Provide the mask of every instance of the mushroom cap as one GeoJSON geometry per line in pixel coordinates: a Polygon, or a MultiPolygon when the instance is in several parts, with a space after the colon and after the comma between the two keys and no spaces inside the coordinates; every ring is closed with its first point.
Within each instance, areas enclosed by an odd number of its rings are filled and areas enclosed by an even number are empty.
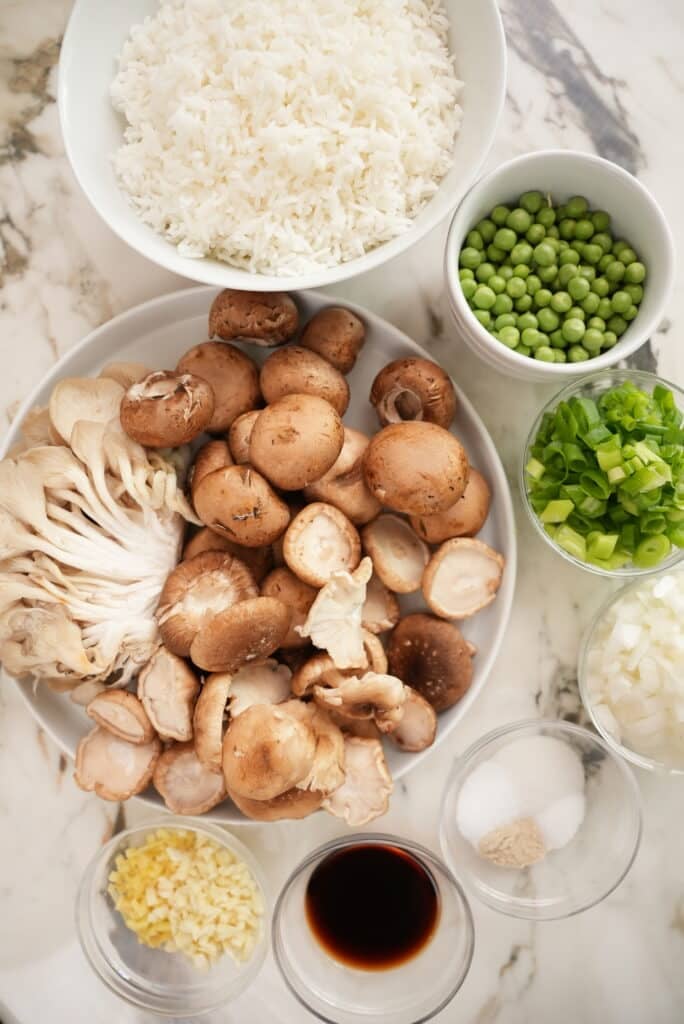
{"type": "Polygon", "coordinates": [[[428,515],[446,510],[462,496],[467,482],[469,465],[465,451],[460,443],[449,431],[432,423],[412,421],[388,425],[372,438],[364,457],[364,475],[369,488],[380,502],[394,510],[411,515],[428,515]]]}
{"type": "Polygon", "coordinates": [[[211,622],[216,615],[241,601],[258,596],[258,589],[251,573],[241,561],[229,553],[212,550],[207,551],[179,564],[170,574],[162,590],[156,615],[163,642],[172,653],[185,657],[189,656],[191,645],[201,628],[211,622]]]}
{"type": "Polygon", "coordinates": [[[245,547],[261,547],[272,543],[285,531],[290,520],[290,512],[288,506],[276,493],[265,478],[250,466],[231,466],[211,473],[202,480],[195,490],[194,502],[197,514],[203,523],[219,534],[245,547]]]}
{"type": "Polygon", "coordinates": [[[216,615],[199,630],[191,646],[190,656],[194,663],[207,672],[235,672],[246,662],[267,657],[279,647],[287,633],[290,621],[290,609],[279,600],[269,597],[255,597],[238,603],[216,615]]]}
{"type": "Polygon", "coordinates": [[[380,503],[367,487],[363,472],[363,457],[370,440],[366,434],[352,428],[344,427],[344,442],[338,458],[329,470],[315,482],[305,487],[304,494],[308,501],[322,501],[333,505],[343,511],[354,524],[363,525],[377,516],[381,510],[380,503]]]}
{"type": "Polygon", "coordinates": [[[292,298],[284,292],[262,292],[225,289],[213,301],[209,315],[209,337],[217,336],[225,341],[240,340],[271,348],[281,344],[295,335],[299,322],[298,310],[292,298]]]}
{"type": "Polygon", "coordinates": [[[261,414],[261,409],[253,409],[247,412],[243,413],[234,420],[230,427],[229,434],[229,444],[232,457],[236,464],[245,464],[249,462],[249,449],[252,431],[257,418],[261,414]]]}
{"type": "Polygon", "coordinates": [[[229,791],[228,795],[240,811],[247,817],[253,820],[269,822],[287,819],[302,819],[320,809],[323,799],[323,793],[294,787],[269,800],[254,800],[229,791]]]}
{"type": "Polygon", "coordinates": [[[191,470],[190,483],[191,495],[194,502],[194,496],[196,489],[203,478],[216,470],[233,465],[233,460],[227,441],[219,439],[214,439],[203,445],[196,453],[191,470]]]}
{"type": "Polygon", "coordinates": [[[231,793],[257,800],[269,800],[294,787],[308,776],[313,765],[316,748],[316,737],[310,724],[294,717],[281,705],[258,704],[249,708],[231,722],[223,742],[223,769],[226,786],[231,793]]]}
{"type": "Polygon", "coordinates": [[[325,685],[336,686],[341,679],[357,674],[359,669],[364,671],[369,670],[382,674],[387,672],[388,665],[384,647],[377,637],[363,629],[362,634],[365,662],[354,669],[344,670],[337,667],[329,654],[320,651],[312,655],[295,668],[291,682],[292,693],[296,696],[303,696],[311,694],[315,685],[325,685]]]}
{"type": "Polygon", "coordinates": [[[343,446],[344,430],[340,417],[328,402],[313,395],[291,393],[272,401],[260,414],[252,428],[249,452],[250,462],[276,486],[285,490],[298,490],[318,479],[334,464],[343,446]]]}
{"type": "Polygon", "coordinates": [[[230,695],[230,716],[234,719],[255,704],[280,704],[288,700],[291,694],[290,687],[292,672],[287,666],[273,659],[266,659],[255,663],[244,665],[233,674],[230,695]]]}
{"type": "Polygon", "coordinates": [[[271,569],[273,562],[273,553],[270,547],[256,548],[247,548],[238,544],[219,534],[207,527],[203,527],[188,540],[183,550],[182,560],[186,561],[206,551],[220,551],[230,553],[248,568],[257,584],[261,582],[271,569]]]}
{"type": "Polygon", "coordinates": [[[424,572],[430,558],[430,552],[427,546],[414,532],[407,521],[394,514],[383,513],[363,528],[361,535],[364,548],[371,557],[375,572],[385,586],[390,590],[402,594],[416,592],[420,587],[424,572]]]}
{"type": "Polygon", "coordinates": [[[410,357],[393,361],[383,368],[374,379],[370,394],[370,402],[375,408],[381,425],[419,420],[436,424],[447,429],[452,422],[456,411],[456,395],[450,378],[439,365],[430,360],[416,357],[410,357]]]}
{"type": "Polygon", "coordinates": [[[308,704],[298,700],[292,700],[283,706],[291,714],[299,720],[308,723],[313,730],[316,740],[316,748],[312,767],[308,775],[297,784],[297,788],[318,792],[325,796],[334,792],[344,781],[345,776],[344,763],[345,754],[344,745],[344,737],[341,730],[323,709],[313,704],[308,704]]]}
{"type": "Polygon", "coordinates": [[[296,696],[303,696],[311,694],[315,685],[323,685],[327,673],[335,672],[335,665],[329,654],[322,652],[318,652],[310,657],[294,671],[291,682],[292,693],[296,696]]]}
{"type": "Polygon", "coordinates": [[[115,381],[126,390],[133,384],[138,382],[147,376],[152,372],[150,368],[139,362],[125,361],[108,363],[97,376],[101,379],[110,379],[115,381]]]}
{"type": "Polygon", "coordinates": [[[197,756],[204,767],[213,772],[222,773],[222,749],[224,730],[224,723],[232,680],[232,676],[227,673],[213,674],[205,681],[195,705],[193,719],[194,746],[197,756]]]}
{"type": "Polygon", "coordinates": [[[154,770],[153,781],[155,787],[164,800],[166,807],[175,814],[198,815],[205,813],[223,801],[227,795],[223,775],[203,766],[192,743],[175,743],[162,753],[154,770]]]}
{"type": "Polygon", "coordinates": [[[428,516],[414,516],[410,518],[411,525],[417,534],[430,544],[439,544],[451,538],[463,536],[473,536],[478,533],[484,524],[488,514],[491,500],[491,492],[489,486],[480,472],[471,466],[468,481],[462,497],[450,508],[443,512],[428,516]]]}
{"type": "Polygon", "coordinates": [[[115,381],[107,378],[63,378],[53,387],[48,406],[50,423],[60,440],[69,443],[74,424],[80,420],[87,420],[105,424],[118,417],[122,399],[126,393],[123,387],[115,381]]]}
{"type": "Polygon", "coordinates": [[[351,572],[358,566],[361,556],[361,544],[358,532],[346,516],[338,509],[328,504],[315,502],[307,506],[293,518],[285,535],[283,547],[283,556],[288,567],[301,579],[315,587],[323,587],[336,572],[351,572]]]}
{"type": "Polygon", "coordinates": [[[332,707],[327,707],[326,712],[328,716],[342,731],[346,735],[367,738],[382,739],[382,734],[373,719],[368,719],[350,718],[332,707]]]}
{"type": "Polygon", "coordinates": [[[168,371],[156,371],[128,388],[121,401],[119,414],[122,428],[132,439],[147,447],[177,447],[191,441],[206,429],[214,412],[214,395],[210,384],[204,379],[188,373],[179,374],[168,371]]]}
{"type": "Polygon", "coordinates": [[[95,722],[116,736],[133,744],[148,744],[155,738],[155,730],[140,700],[129,691],[120,689],[105,689],[94,697],[87,705],[86,712],[95,722]]]}
{"type": "Polygon", "coordinates": [[[427,614],[415,613],[402,618],[391,635],[387,652],[389,672],[398,677],[427,700],[438,713],[447,709],[461,699],[471,685],[473,673],[471,647],[454,624],[427,614]]]}
{"type": "Polygon", "coordinates": [[[215,402],[213,413],[206,428],[210,433],[226,432],[238,416],[256,407],[260,402],[259,371],[255,363],[244,353],[234,346],[222,342],[208,341],[194,346],[179,359],[176,369],[177,373],[194,375],[207,381],[213,390],[215,402]]]}
{"type": "Polygon", "coordinates": [[[269,405],[289,394],[303,394],[315,396],[328,402],[342,417],[349,406],[350,394],[349,386],[344,376],[328,361],[307,348],[291,345],[273,352],[262,366],[260,376],[260,387],[265,400],[269,405]]]}
{"type": "Polygon", "coordinates": [[[302,347],[309,349],[324,358],[343,374],[348,374],[353,368],[365,340],[365,327],[362,321],[350,310],[340,307],[331,306],[323,309],[314,315],[306,325],[302,333],[300,343],[302,347]]]}
{"type": "Polygon", "coordinates": [[[394,593],[388,589],[375,572],[367,584],[366,599],[362,608],[362,626],[372,634],[379,634],[393,628],[399,620],[401,613],[399,603],[394,593]]]}
{"type": "Polygon", "coordinates": [[[278,567],[271,571],[261,584],[261,595],[276,598],[288,606],[291,612],[290,627],[280,647],[287,649],[307,646],[307,638],[298,633],[295,627],[302,626],[317,595],[317,590],[306,583],[285,567],[278,567]]]}
{"type": "Polygon", "coordinates": [[[422,588],[424,597],[431,610],[444,618],[463,619],[471,616],[493,602],[500,586],[505,562],[503,556],[480,540],[462,537],[446,541],[432,556],[424,574],[422,588]]]}
{"type": "Polygon", "coordinates": [[[408,752],[419,752],[432,745],[436,737],[437,723],[437,718],[435,710],[427,700],[411,687],[406,686],[402,718],[390,735],[391,740],[402,750],[408,752]]]}
{"type": "Polygon", "coordinates": [[[104,800],[122,801],[143,791],[149,784],[161,751],[161,742],[156,736],[148,743],[134,744],[122,739],[98,725],[80,741],[76,754],[74,778],[78,786],[85,791],[93,791],[104,800]]]}
{"type": "Polygon", "coordinates": [[[360,666],[366,661],[361,622],[361,613],[366,594],[366,585],[372,573],[372,564],[370,558],[364,558],[352,574],[345,571],[334,573],[316,596],[311,606],[305,622],[296,629],[302,637],[310,638],[314,645],[330,654],[336,667],[345,668],[360,666]]]}
{"type": "Polygon", "coordinates": [[[182,741],[191,740],[193,733],[192,723],[194,703],[200,689],[199,680],[186,661],[161,646],[138,675],[138,696],[152,724],[162,738],[182,741]]]}
{"type": "Polygon", "coordinates": [[[366,672],[362,677],[352,676],[340,679],[334,687],[326,686],[314,686],[314,700],[319,706],[336,710],[338,714],[351,719],[373,719],[379,730],[383,733],[392,732],[402,719],[405,694],[402,680],[392,675],[366,672]]]}
{"type": "Polygon", "coordinates": [[[334,793],[323,801],[322,807],[334,816],[344,819],[348,825],[358,828],[386,812],[389,805],[389,798],[393,789],[393,784],[385,761],[381,742],[377,739],[345,736],[345,781],[334,793]]]}

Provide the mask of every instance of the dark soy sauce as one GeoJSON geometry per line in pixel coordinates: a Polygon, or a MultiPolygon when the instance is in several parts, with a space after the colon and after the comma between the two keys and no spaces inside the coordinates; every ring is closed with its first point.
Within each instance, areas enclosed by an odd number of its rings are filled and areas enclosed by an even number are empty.
{"type": "Polygon", "coordinates": [[[305,899],[307,920],[312,931],[323,948],[334,958],[352,967],[368,970],[383,970],[396,967],[417,955],[431,939],[438,921],[440,909],[438,891],[433,877],[422,863],[406,851],[392,845],[358,844],[331,854],[320,863],[310,876],[305,899]]]}

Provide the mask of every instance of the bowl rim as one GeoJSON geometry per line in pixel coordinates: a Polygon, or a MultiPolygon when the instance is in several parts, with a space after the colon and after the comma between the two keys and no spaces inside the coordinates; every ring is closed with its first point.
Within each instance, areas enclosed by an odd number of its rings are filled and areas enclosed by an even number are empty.
{"type": "MultiPolygon", "coordinates": [[[[589,372],[608,368],[630,355],[645,343],[658,327],[674,288],[676,259],[673,235],[660,204],[642,182],[619,165],[595,154],[573,149],[550,148],[530,151],[503,163],[475,182],[462,199],[451,220],[445,247],[444,270],[449,305],[452,313],[471,337],[475,351],[482,348],[481,358],[495,357],[500,371],[506,373],[506,363],[520,371],[533,369],[538,381],[555,378],[574,378],[589,372]],[[515,352],[498,341],[475,318],[463,295],[458,276],[458,250],[471,225],[470,208],[486,186],[506,177],[511,170],[525,164],[533,164],[547,160],[562,159],[590,165],[601,174],[611,175],[622,180],[646,203],[661,235],[660,243],[666,252],[666,273],[660,283],[661,298],[650,318],[642,322],[632,338],[625,342],[621,339],[608,351],[581,363],[546,363],[515,352]]],[[[632,323],[636,325],[639,321],[638,315],[632,323]]]]}

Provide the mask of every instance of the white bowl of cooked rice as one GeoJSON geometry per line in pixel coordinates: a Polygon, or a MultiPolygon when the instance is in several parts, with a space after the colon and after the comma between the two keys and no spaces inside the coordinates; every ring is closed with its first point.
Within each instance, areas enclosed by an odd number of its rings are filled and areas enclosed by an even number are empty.
{"type": "Polygon", "coordinates": [[[75,175],[94,208],[120,238],[150,260],[186,278],[222,287],[269,290],[321,287],[372,269],[403,252],[451,213],[474,180],[491,146],[505,94],[505,38],[495,0],[265,0],[76,0],[64,39],[60,61],[59,106],[65,147],[75,175]]]}

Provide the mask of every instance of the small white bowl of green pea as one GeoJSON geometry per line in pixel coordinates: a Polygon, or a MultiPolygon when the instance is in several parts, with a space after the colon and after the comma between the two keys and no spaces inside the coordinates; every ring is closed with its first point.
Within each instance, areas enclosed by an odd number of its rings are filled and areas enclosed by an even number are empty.
{"type": "Polygon", "coordinates": [[[523,155],[500,166],[473,186],[453,217],[446,246],[445,273],[451,313],[465,343],[493,368],[517,378],[540,382],[576,376],[611,367],[635,351],[654,333],[662,319],[674,280],[674,246],[667,220],[655,199],[637,179],[616,164],[590,154],[563,150],[546,150],[523,155]]]}

